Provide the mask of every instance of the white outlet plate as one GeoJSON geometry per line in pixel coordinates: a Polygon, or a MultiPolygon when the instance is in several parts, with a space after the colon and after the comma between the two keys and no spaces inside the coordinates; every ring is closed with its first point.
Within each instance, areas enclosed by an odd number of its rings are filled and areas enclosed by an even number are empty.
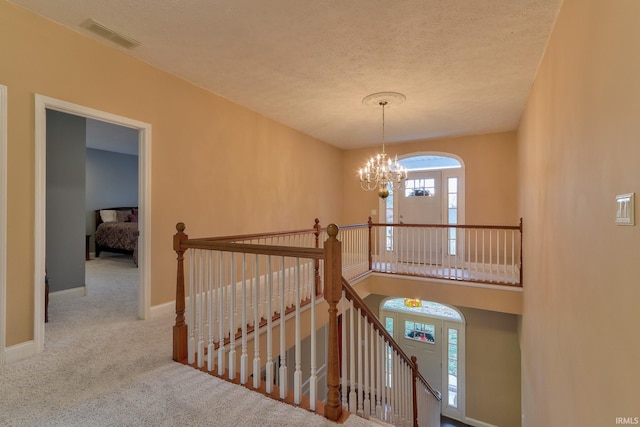
{"type": "Polygon", "coordinates": [[[635,226],[635,193],[627,193],[629,194],[616,195],[616,225],[622,225],[635,226]]]}

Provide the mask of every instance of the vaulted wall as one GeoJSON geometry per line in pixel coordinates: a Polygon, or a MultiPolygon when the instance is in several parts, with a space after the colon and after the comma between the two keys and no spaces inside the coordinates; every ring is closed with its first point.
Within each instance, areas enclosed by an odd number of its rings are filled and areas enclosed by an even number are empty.
{"type": "Polygon", "coordinates": [[[192,237],[311,227],[316,216],[327,222],[341,222],[342,187],[341,182],[342,159],[341,150],[281,125],[216,95],[4,1],[0,1],[0,84],[8,86],[8,194],[7,347],[33,339],[35,151],[34,144],[34,94],[39,94],[152,124],[151,164],[151,305],[157,305],[175,299],[175,254],[171,248],[176,222],[185,222],[192,237]]]}

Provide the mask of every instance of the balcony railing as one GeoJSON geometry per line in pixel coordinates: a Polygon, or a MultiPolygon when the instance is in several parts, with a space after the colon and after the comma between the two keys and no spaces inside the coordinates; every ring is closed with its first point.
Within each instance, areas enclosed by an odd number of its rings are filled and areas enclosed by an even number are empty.
{"type": "Polygon", "coordinates": [[[405,354],[348,283],[373,271],[449,280],[513,286],[521,286],[522,262],[522,226],[476,226],[376,224],[369,219],[368,223],[341,227],[338,241],[338,226],[321,227],[317,219],[311,229],[238,236],[188,239],[184,224],[178,224],[173,246],[178,256],[176,296],[176,323],[173,329],[173,359],[276,398],[320,412],[333,421],[339,419],[343,411],[399,425],[439,426],[440,393],[432,389],[419,373],[415,360],[405,354]],[[316,334],[326,325],[326,344],[316,334]],[[288,349],[295,349],[291,360],[287,360],[288,349]],[[310,361],[303,360],[302,353],[310,356],[310,361]],[[294,381],[287,377],[290,370],[294,381]]]}

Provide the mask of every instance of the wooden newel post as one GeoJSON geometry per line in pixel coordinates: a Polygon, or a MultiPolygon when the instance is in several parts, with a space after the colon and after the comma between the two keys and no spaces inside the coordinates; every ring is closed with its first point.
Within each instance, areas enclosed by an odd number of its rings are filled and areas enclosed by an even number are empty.
{"type": "Polygon", "coordinates": [[[324,276],[325,280],[324,291],[324,297],[329,306],[329,325],[327,376],[327,402],[325,405],[325,417],[332,421],[337,421],[340,417],[342,413],[342,407],[339,399],[340,395],[339,393],[340,375],[339,340],[337,316],[337,305],[342,296],[342,291],[341,242],[337,240],[338,228],[335,224],[330,224],[327,228],[328,238],[324,245],[325,256],[324,263],[324,276]]]}
{"type": "Polygon", "coordinates": [[[182,247],[182,242],[188,239],[188,235],[184,233],[185,228],[185,223],[177,223],[176,228],[177,232],[174,236],[173,243],[173,247],[177,254],[177,271],[176,294],[176,322],[173,328],[173,361],[181,362],[188,358],[188,342],[187,338],[188,334],[188,326],[185,322],[185,295],[184,272],[184,256],[185,248],[182,247]]]}
{"type": "Polygon", "coordinates": [[[418,412],[417,391],[418,369],[417,360],[416,356],[411,356],[411,360],[413,364],[412,370],[412,374],[413,382],[412,380],[413,400],[413,426],[418,427],[418,412]]]}

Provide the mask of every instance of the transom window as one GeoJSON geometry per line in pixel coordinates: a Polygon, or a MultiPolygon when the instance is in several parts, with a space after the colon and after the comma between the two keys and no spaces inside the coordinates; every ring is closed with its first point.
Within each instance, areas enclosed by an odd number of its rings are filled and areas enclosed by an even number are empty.
{"type": "Polygon", "coordinates": [[[460,322],[462,319],[459,313],[455,310],[445,305],[429,301],[421,301],[420,306],[409,307],[405,305],[405,300],[401,298],[400,298],[386,300],[382,308],[386,309],[405,312],[416,313],[437,317],[460,322]]]}

